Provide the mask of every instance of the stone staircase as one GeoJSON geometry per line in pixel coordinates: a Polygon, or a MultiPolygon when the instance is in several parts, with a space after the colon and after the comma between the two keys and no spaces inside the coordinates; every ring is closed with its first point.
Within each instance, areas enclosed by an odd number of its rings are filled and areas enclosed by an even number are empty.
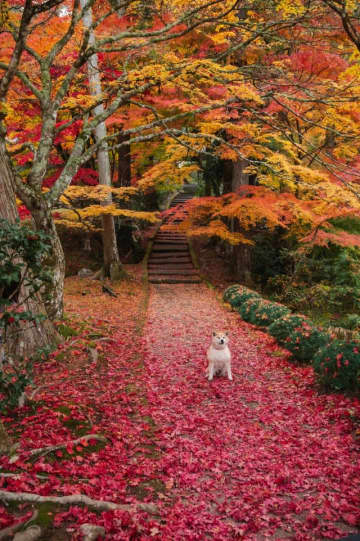
{"type": "MultiPolygon", "coordinates": [[[[197,269],[193,265],[186,236],[182,232],[169,231],[161,228],[155,237],[151,253],[148,262],[148,274],[150,283],[166,283],[170,284],[185,283],[200,283],[201,279],[197,269]]],[[[180,192],[171,203],[170,208],[174,208],[189,201],[193,197],[193,193],[180,192]]],[[[171,220],[171,224],[174,225],[181,223],[180,219],[171,220]]],[[[171,212],[164,221],[164,226],[171,218],[171,212]]]]}

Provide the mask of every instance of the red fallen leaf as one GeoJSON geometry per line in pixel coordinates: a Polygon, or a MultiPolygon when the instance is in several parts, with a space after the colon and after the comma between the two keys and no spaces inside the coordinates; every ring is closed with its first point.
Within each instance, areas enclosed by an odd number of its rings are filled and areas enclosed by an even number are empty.
{"type": "Polygon", "coordinates": [[[343,519],[349,524],[353,526],[357,526],[358,525],[360,520],[360,516],[357,516],[351,513],[343,513],[342,516],[343,519]]]}
{"type": "Polygon", "coordinates": [[[318,524],[319,523],[319,519],[315,516],[313,515],[309,515],[306,519],[306,526],[311,529],[315,528],[318,524]]]}

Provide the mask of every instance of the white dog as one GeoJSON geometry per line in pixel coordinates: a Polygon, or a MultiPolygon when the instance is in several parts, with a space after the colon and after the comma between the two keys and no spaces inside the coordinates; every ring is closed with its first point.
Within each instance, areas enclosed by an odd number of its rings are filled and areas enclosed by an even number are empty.
{"type": "Polygon", "coordinates": [[[209,381],[211,381],[216,373],[219,373],[223,375],[227,375],[228,379],[232,381],[231,362],[231,354],[228,345],[229,340],[227,332],[213,332],[211,344],[207,351],[208,365],[206,373],[209,381]]]}

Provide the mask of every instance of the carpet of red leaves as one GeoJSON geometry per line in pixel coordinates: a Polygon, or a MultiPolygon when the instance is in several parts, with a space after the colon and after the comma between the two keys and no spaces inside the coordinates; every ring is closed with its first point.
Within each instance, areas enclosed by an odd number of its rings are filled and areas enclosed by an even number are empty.
{"type": "MultiPolygon", "coordinates": [[[[114,511],[97,514],[76,506],[65,509],[53,509],[55,527],[66,527],[66,539],[76,540],[78,525],[88,521],[106,527],[106,540],[243,540],[283,539],[304,540],[337,539],[348,532],[355,532],[360,524],[360,465],[356,426],[360,413],[360,401],[339,395],[319,395],[314,385],[312,368],[294,366],[270,338],[244,322],[217,300],[215,292],[202,285],[152,286],[146,321],[144,317],[145,293],[139,278],[116,287],[118,299],[103,295],[99,283],[70,278],[67,283],[66,310],[69,325],[78,329],[78,336],[70,338],[50,359],[37,365],[37,385],[45,385],[36,393],[37,407],[18,411],[4,420],[10,432],[20,441],[19,460],[13,464],[1,457],[1,470],[20,474],[17,478],[0,478],[1,489],[49,495],[85,494],[93,498],[123,503],[142,501],[155,502],[159,509],[159,515],[114,511]],[[205,377],[205,353],[213,329],[230,331],[234,381],[217,377],[210,384],[205,377]],[[90,441],[88,445],[72,447],[29,461],[28,450],[71,440],[90,432],[106,435],[110,443],[104,445],[90,441]],[[99,353],[97,362],[91,362],[88,353],[89,340],[99,353]]],[[[3,507],[0,513],[0,526],[5,527],[16,519],[3,507]]]]}

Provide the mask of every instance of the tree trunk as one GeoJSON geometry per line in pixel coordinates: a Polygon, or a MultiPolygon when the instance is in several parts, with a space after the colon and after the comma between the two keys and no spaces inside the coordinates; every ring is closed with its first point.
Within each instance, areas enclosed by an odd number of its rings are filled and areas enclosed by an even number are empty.
{"type": "Polygon", "coordinates": [[[232,191],[233,166],[233,162],[230,160],[224,160],[223,165],[222,173],[223,181],[223,194],[226,194],[232,191]]]}
{"type": "MultiPolygon", "coordinates": [[[[15,357],[31,356],[39,348],[45,347],[59,341],[59,336],[51,322],[46,320],[36,324],[29,325],[26,321],[22,326],[21,332],[13,336],[11,340],[6,344],[6,348],[11,355],[15,357]]],[[[14,190],[13,175],[7,154],[5,148],[4,132],[3,128],[0,133],[0,217],[12,222],[18,219],[18,215],[14,190]]],[[[28,291],[26,287],[22,286],[19,293],[18,302],[25,310],[37,315],[47,313],[39,295],[33,297],[28,299],[28,291]],[[22,304],[22,299],[25,299],[22,304]]]]}
{"type": "Polygon", "coordinates": [[[234,247],[234,264],[235,268],[236,280],[244,284],[250,288],[253,284],[251,273],[251,247],[245,244],[241,244],[234,247]]]}
{"type": "Polygon", "coordinates": [[[233,163],[232,187],[233,192],[237,191],[241,186],[249,184],[249,174],[244,173],[244,169],[248,166],[248,161],[244,159],[240,159],[233,163]]]}
{"type": "Polygon", "coordinates": [[[44,262],[44,266],[51,272],[51,281],[47,284],[42,295],[48,317],[52,320],[63,318],[63,297],[65,273],[65,259],[63,249],[61,243],[52,215],[51,208],[47,206],[43,199],[38,201],[38,207],[30,209],[36,228],[42,231],[48,235],[50,240],[51,248],[50,252],[44,262]]]}
{"type": "MultiPolygon", "coordinates": [[[[236,280],[250,287],[252,283],[251,272],[251,247],[245,244],[241,244],[234,247],[234,264],[236,276],[236,280]]],[[[232,191],[234,192],[242,186],[249,184],[249,174],[243,172],[249,162],[245,159],[240,159],[233,163],[232,186],[232,191]]],[[[234,231],[240,231],[239,224],[234,224],[234,231]]]]}
{"type": "MultiPolygon", "coordinates": [[[[103,226],[103,248],[104,270],[105,276],[109,276],[113,280],[119,279],[123,276],[124,272],[121,265],[118,252],[114,220],[113,215],[104,215],[102,220],[103,226]]],[[[96,128],[95,133],[95,138],[97,143],[103,142],[98,151],[98,160],[99,182],[104,185],[111,186],[111,171],[109,159],[108,148],[106,141],[107,132],[105,122],[100,122],[96,128]]],[[[93,54],[87,64],[90,90],[90,94],[95,97],[100,97],[102,94],[102,90],[98,64],[98,58],[97,54],[93,54]]],[[[89,30],[89,46],[95,46],[95,38],[92,26],[92,12],[90,7],[85,13],[83,19],[84,27],[89,30]]],[[[104,105],[101,103],[94,108],[95,115],[101,115],[104,111],[104,105]]],[[[113,201],[110,193],[108,197],[102,204],[105,206],[110,205],[113,201]]],[[[86,5],[86,0],[81,0],[81,5],[83,9],[86,5]]]]}
{"type": "MultiPolygon", "coordinates": [[[[118,184],[125,187],[131,185],[131,152],[130,145],[126,144],[119,147],[118,152],[118,184]]],[[[118,143],[122,143],[127,140],[120,134],[118,138],[118,143]]]]}

